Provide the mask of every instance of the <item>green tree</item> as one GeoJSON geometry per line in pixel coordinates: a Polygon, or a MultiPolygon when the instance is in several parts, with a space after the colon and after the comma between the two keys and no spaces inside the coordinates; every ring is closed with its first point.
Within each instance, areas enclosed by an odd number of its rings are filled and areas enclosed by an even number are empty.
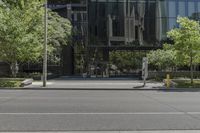
{"type": "Polygon", "coordinates": [[[2,6],[1,4],[0,11],[0,54],[1,52],[0,59],[5,62],[6,62],[10,65],[11,71],[13,76],[16,77],[17,69],[18,62],[21,62],[29,60],[36,60],[41,54],[42,47],[41,43],[42,35],[42,19],[43,13],[42,9],[38,8],[35,7],[37,7],[36,3],[33,3],[33,2],[28,5],[24,7],[16,5],[14,7],[14,2],[12,3],[8,1],[5,1],[2,6]]]}
{"type": "Polygon", "coordinates": [[[110,52],[110,63],[116,65],[118,69],[122,71],[126,69],[127,70],[131,70],[139,68],[141,68],[142,58],[144,55],[145,57],[145,53],[141,52],[137,52],[123,51],[112,51],[114,52],[110,52]]]}
{"type": "Polygon", "coordinates": [[[200,54],[199,55],[200,45],[200,26],[198,22],[193,20],[191,20],[185,17],[178,17],[177,21],[180,27],[173,29],[167,33],[168,37],[172,39],[174,42],[174,48],[177,52],[177,58],[179,61],[179,63],[186,64],[187,64],[190,66],[191,78],[191,84],[193,84],[193,68],[194,64],[199,62],[200,54]]]}
{"type": "Polygon", "coordinates": [[[175,50],[174,50],[172,45],[166,44],[164,44],[163,49],[153,50],[155,51],[150,51],[147,55],[147,56],[149,60],[149,64],[150,64],[156,67],[160,70],[172,68],[177,65],[176,62],[176,54],[175,50]]]}
{"type": "Polygon", "coordinates": [[[60,55],[63,47],[61,46],[66,45],[68,45],[71,41],[71,33],[72,28],[71,24],[69,20],[60,16],[55,12],[49,11],[48,16],[49,14],[48,21],[48,40],[49,50],[51,47],[51,50],[48,55],[51,58],[48,58],[50,62],[54,62],[56,63],[60,61],[60,55]]]}
{"type": "MultiPolygon", "coordinates": [[[[10,66],[12,74],[15,77],[17,73],[17,66],[19,62],[36,61],[40,61],[42,54],[42,46],[44,42],[44,14],[43,1],[37,0],[21,0],[17,1],[7,0],[3,0],[3,2],[0,6],[0,60],[8,63],[10,66]]],[[[49,44],[48,48],[50,53],[56,49],[62,44],[68,44],[64,42],[65,38],[67,41],[69,34],[70,36],[71,28],[69,21],[50,11],[49,19],[49,44]],[[55,46],[54,40],[58,40],[55,46]]]]}

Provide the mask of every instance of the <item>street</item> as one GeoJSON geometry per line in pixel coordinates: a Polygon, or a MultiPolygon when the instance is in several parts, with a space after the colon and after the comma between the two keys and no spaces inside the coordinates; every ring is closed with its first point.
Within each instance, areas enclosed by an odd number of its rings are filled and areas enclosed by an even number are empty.
{"type": "Polygon", "coordinates": [[[0,90],[0,131],[60,131],[114,131],[163,130],[185,130],[183,129],[192,130],[200,130],[200,92],[198,91],[159,91],[142,91],[120,90],[0,90]]]}

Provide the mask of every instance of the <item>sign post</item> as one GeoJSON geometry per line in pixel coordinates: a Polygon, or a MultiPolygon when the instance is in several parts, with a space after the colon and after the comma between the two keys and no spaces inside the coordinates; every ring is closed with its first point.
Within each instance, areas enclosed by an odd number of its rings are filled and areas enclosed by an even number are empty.
{"type": "Polygon", "coordinates": [[[148,58],[147,57],[143,57],[142,66],[142,77],[144,82],[143,86],[146,86],[146,80],[148,76],[148,58]]]}
{"type": "Polygon", "coordinates": [[[47,7],[47,2],[46,0],[45,7],[44,21],[45,23],[44,28],[45,34],[44,38],[43,53],[44,54],[43,57],[43,87],[46,87],[47,79],[47,29],[48,21],[47,23],[48,16],[47,12],[48,14],[47,7]]]}

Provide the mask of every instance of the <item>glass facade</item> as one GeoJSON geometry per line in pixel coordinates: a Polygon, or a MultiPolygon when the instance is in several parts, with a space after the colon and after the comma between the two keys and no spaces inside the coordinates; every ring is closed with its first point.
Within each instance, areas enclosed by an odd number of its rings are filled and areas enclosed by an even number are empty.
{"type": "Polygon", "coordinates": [[[187,16],[194,19],[198,19],[200,10],[200,0],[89,0],[88,5],[89,41],[89,45],[96,46],[135,46],[133,47],[160,46],[161,41],[166,39],[166,32],[173,28],[178,26],[176,20],[178,16],[187,16]]]}
{"type": "MultiPolygon", "coordinates": [[[[71,22],[73,26],[73,38],[71,47],[66,50],[63,50],[63,63],[64,61],[63,69],[70,71],[74,74],[86,73],[90,75],[112,76],[112,73],[123,75],[125,73],[130,73],[134,70],[141,69],[141,59],[148,51],[162,47],[162,43],[169,40],[167,39],[166,34],[169,30],[178,26],[176,21],[178,16],[185,16],[199,21],[200,15],[200,0],[61,0],[61,3],[56,0],[52,0],[52,9],[57,8],[62,12],[63,16],[67,17],[71,22]],[[132,61],[125,57],[122,54],[134,55],[132,62],[136,67],[131,66],[131,69],[121,66],[121,64],[126,65],[132,61]],[[116,59],[120,54],[124,60],[123,62],[116,59]],[[69,61],[69,58],[73,58],[73,60],[69,61]],[[114,68],[118,68],[114,72],[114,68]]],[[[63,72],[68,76],[69,72],[63,72]]]]}

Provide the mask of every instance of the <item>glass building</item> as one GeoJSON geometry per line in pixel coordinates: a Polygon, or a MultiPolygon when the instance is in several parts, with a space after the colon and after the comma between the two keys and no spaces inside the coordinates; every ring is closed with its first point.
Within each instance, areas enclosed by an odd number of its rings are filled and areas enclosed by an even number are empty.
{"type": "Polygon", "coordinates": [[[187,16],[194,19],[198,19],[200,10],[200,0],[89,0],[88,6],[89,38],[89,45],[108,46],[116,46],[149,47],[160,47],[162,40],[166,40],[166,32],[173,28],[178,26],[176,20],[178,16],[187,16]]]}
{"type": "Polygon", "coordinates": [[[106,73],[111,69],[105,65],[110,63],[109,58],[109,54],[114,51],[133,51],[131,52],[146,51],[161,48],[163,43],[168,40],[166,34],[169,30],[173,28],[178,27],[176,20],[178,16],[182,17],[186,16],[192,19],[199,20],[200,4],[200,0],[88,0],[88,39],[89,57],[89,67],[94,69],[99,68],[106,73]]]}
{"type": "MultiPolygon", "coordinates": [[[[124,70],[118,70],[119,67],[111,61],[114,52],[128,52],[138,57],[135,69],[141,69],[141,64],[142,58],[147,51],[162,48],[163,42],[168,41],[166,34],[169,30],[178,26],[176,20],[178,16],[184,17],[185,16],[196,20],[200,20],[200,0],[48,0],[48,7],[57,12],[61,16],[69,19],[73,26],[73,37],[71,45],[65,46],[62,51],[61,57],[62,59],[59,65],[54,66],[49,64],[48,70],[53,73],[53,70],[59,71],[64,75],[79,75],[86,72],[89,75],[110,75],[112,70],[115,69],[115,72],[123,72],[124,70]]],[[[34,72],[36,67],[27,67],[23,70],[34,72]]],[[[41,65],[36,70],[40,72],[42,69],[41,65]]],[[[125,70],[128,73],[133,70],[125,70]]],[[[126,60],[129,64],[130,60],[126,59],[126,60]]]]}
{"type": "Polygon", "coordinates": [[[62,16],[67,18],[72,22],[74,34],[72,44],[63,49],[62,60],[62,65],[63,75],[75,75],[85,73],[89,75],[111,75],[111,71],[115,68],[115,72],[121,72],[125,71],[128,73],[133,70],[118,70],[119,67],[110,60],[114,52],[131,52],[137,56],[136,69],[140,69],[142,58],[147,51],[162,48],[162,44],[168,40],[166,34],[169,30],[178,26],[176,20],[178,16],[186,16],[192,19],[199,20],[200,16],[200,0],[59,0],[51,0],[49,3],[49,7],[60,14],[62,16]]]}

